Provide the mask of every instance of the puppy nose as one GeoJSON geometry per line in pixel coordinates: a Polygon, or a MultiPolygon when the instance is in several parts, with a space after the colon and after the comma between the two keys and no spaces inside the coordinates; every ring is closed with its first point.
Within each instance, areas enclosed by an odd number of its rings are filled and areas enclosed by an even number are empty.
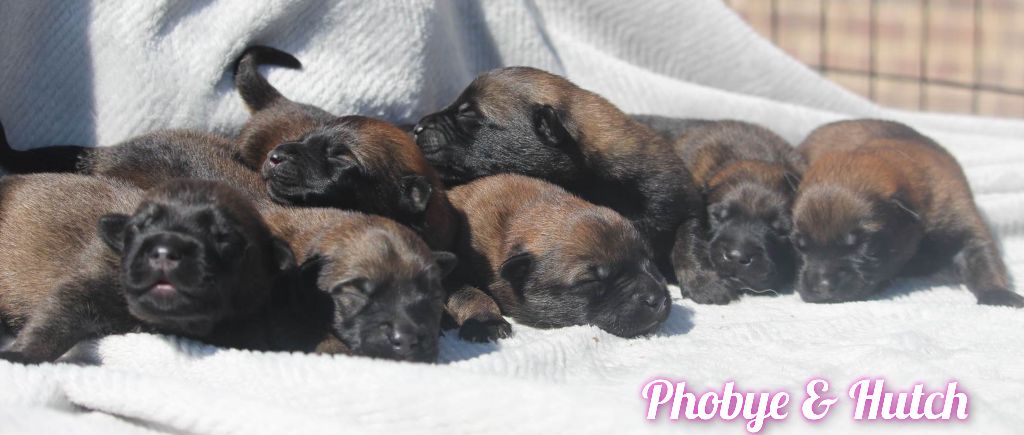
{"type": "Polygon", "coordinates": [[[757,253],[753,250],[748,249],[734,248],[724,253],[725,260],[745,266],[751,265],[757,253]]]}
{"type": "Polygon", "coordinates": [[[399,354],[408,354],[418,349],[423,338],[422,334],[418,334],[411,331],[399,329],[395,329],[388,334],[388,339],[395,352],[399,354]]]}
{"type": "Polygon", "coordinates": [[[271,151],[268,155],[268,161],[273,165],[278,165],[286,160],[288,158],[284,154],[280,152],[275,150],[276,151],[271,151]]]}
{"type": "Polygon", "coordinates": [[[167,245],[157,245],[149,252],[149,264],[155,269],[165,271],[169,271],[175,269],[181,260],[181,255],[179,251],[167,245]]]}
{"type": "Polygon", "coordinates": [[[641,303],[645,306],[653,310],[658,311],[666,306],[667,297],[663,294],[652,292],[641,292],[634,295],[633,298],[637,303],[641,303]]]}
{"type": "Polygon", "coordinates": [[[413,132],[415,134],[419,134],[424,131],[424,128],[422,124],[418,124],[414,127],[413,132]]]}

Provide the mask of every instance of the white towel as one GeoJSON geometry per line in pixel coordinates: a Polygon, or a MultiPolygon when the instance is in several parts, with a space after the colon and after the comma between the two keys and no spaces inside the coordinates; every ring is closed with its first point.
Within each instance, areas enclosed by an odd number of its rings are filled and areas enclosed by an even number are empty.
{"type": "MultiPolygon", "coordinates": [[[[470,344],[446,335],[439,365],[418,365],[357,358],[223,350],[172,337],[136,334],[101,339],[78,352],[100,365],[47,364],[31,367],[0,362],[0,433],[134,433],[156,431],[203,433],[483,433],[623,433],[690,430],[733,434],[745,433],[742,422],[645,422],[641,386],[652,377],[667,376],[702,390],[733,380],[744,391],[785,390],[795,397],[787,420],[767,423],[767,433],[948,431],[962,433],[1016,433],[1024,426],[1024,311],[979,306],[962,286],[920,280],[899,282],[879,300],[835,305],[804,305],[797,296],[748,297],[724,307],[698,305],[676,298],[671,317],[657,336],[626,341],[589,326],[540,331],[516,324],[516,337],[493,344],[470,344]],[[858,423],[851,420],[852,405],[844,390],[859,378],[883,376],[898,390],[920,381],[937,390],[954,378],[970,395],[969,421],[945,423],[858,423]],[[814,376],[828,379],[842,400],[823,422],[809,424],[798,412],[805,382],[814,376]]],[[[504,65],[531,65],[563,74],[582,86],[602,94],[628,112],[704,118],[738,118],[765,124],[795,143],[820,123],[848,117],[882,117],[906,121],[947,146],[964,165],[980,204],[1001,239],[1011,271],[1019,277],[1024,268],[1024,122],[885,110],[828,82],[766,42],[717,0],[621,1],[344,1],[280,0],[80,2],[9,0],[0,3],[0,112],[11,144],[26,148],[60,143],[108,145],[157,128],[185,127],[235,133],[247,116],[232,87],[229,65],[245,46],[264,43],[294,53],[306,66],[301,71],[266,68],[269,80],[290,98],[342,114],[355,113],[408,122],[448,103],[478,72],[504,65]]]]}

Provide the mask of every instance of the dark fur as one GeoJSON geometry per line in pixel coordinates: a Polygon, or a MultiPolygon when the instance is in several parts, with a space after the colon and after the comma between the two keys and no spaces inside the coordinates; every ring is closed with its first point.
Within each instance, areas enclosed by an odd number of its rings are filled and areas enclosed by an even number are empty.
{"type": "Polygon", "coordinates": [[[725,296],[731,298],[737,296],[743,288],[756,292],[775,290],[790,283],[795,272],[794,253],[790,240],[792,203],[804,164],[798,152],[782,138],[761,126],[737,121],[704,121],[690,123],[685,132],[675,143],[677,150],[704,194],[709,220],[706,252],[719,275],[728,280],[734,293],[725,296]]]}
{"type": "Polygon", "coordinates": [[[87,147],[50,147],[16,153],[19,160],[47,159],[46,153],[50,151],[57,153],[76,148],[74,165],[69,166],[64,164],[35,167],[20,165],[14,172],[35,172],[39,169],[49,172],[62,172],[75,171],[83,174],[104,176],[124,181],[143,189],[151,188],[173,178],[188,178],[221,181],[245,192],[250,198],[259,202],[270,202],[264,185],[258,174],[236,161],[233,144],[226,138],[215,134],[189,130],[165,130],[139,136],[111,146],[91,148],[87,147]]]}
{"type": "MultiPolygon", "coordinates": [[[[636,229],[625,219],[610,209],[590,204],[547,182],[517,175],[498,175],[480,179],[450,191],[452,201],[464,220],[465,230],[460,238],[458,254],[462,260],[454,279],[484,290],[496,301],[502,312],[527,325],[545,328],[590,324],[620,336],[631,337],[652,332],[666,319],[671,305],[665,281],[653,263],[649,247],[636,229]]],[[[486,304],[478,307],[483,311],[490,309],[486,304]]]]}
{"type": "Polygon", "coordinates": [[[334,336],[355,354],[384,358],[428,362],[435,362],[438,352],[438,338],[445,295],[441,281],[456,265],[455,257],[450,253],[430,250],[425,243],[410,230],[390,220],[381,217],[337,210],[272,207],[263,211],[274,232],[289,242],[301,263],[299,281],[302,287],[318,289],[311,297],[319,301],[309,305],[327,308],[334,336]]]}
{"type": "Polygon", "coordinates": [[[217,327],[260,313],[274,288],[296,265],[288,247],[272,235],[250,202],[236,191],[218,183],[178,179],[146,192],[113,180],[64,174],[42,174],[26,176],[8,176],[0,181],[0,266],[0,320],[18,335],[11,347],[1,355],[6,359],[27,362],[53,361],[82,339],[137,330],[156,330],[221,342],[217,327]]]}
{"type": "Polygon", "coordinates": [[[716,122],[707,120],[668,117],[659,115],[643,114],[630,114],[630,118],[646,126],[667,141],[674,142],[685,133],[692,128],[716,122]]]}
{"type": "Polygon", "coordinates": [[[582,89],[563,78],[540,70],[524,67],[510,67],[491,71],[476,78],[450,106],[423,118],[414,131],[418,143],[429,161],[451,186],[485,176],[501,173],[516,173],[544,179],[562,186],[587,200],[613,209],[631,220],[651,244],[659,267],[666,276],[675,273],[684,293],[701,303],[718,302],[730,289],[708,264],[706,252],[700,252],[702,232],[702,202],[688,171],[675,154],[670,143],[646,127],[630,118],[602,97],[582,89]]]}
{"type": "Polygon", "coordinates": [[[3,125],[0,122],[0,167],[12,173],[61,172],[69,172],[74,170],[81,154],[88,148],[76,146],[55,146],[22,151],[13,149],[7,140],[3,125]]]}
{"type": "Polygon", "coordinates": [[[413,228],[435,249],[448,249],[452,239],[451,212],[442,183],[407,133],[386,122],[359,116],[337,117],[315,107],[294,102],[284,97],[257,72],[257,66],[270,57],[277,59],[276,64],[288,63],[279,60],[286,57],[299,64],[291,55],[268,47],[252,47],[242,54],[236,72],[236,85],[252,114],[239,136],[237,153],[240,159],[253,168],[260,168],[271,198],[283,204],[351,209],[387,217],[413,228]]]}
{"type": "Polygon", "coordinates": [[[803,265],[798,277],[797,289],[803,299],[810,302],[838,302],[864,299],[877,291],[895,275],[927,272],[959,258],[963,279],[981,304],[1024,307],[1024,298],[1014,292],[995,240],[977,208],[962,169],[953,157],[938,144],[903,124],[877,120],[856,120],[831,123],[818,128],[799,146],[810,164],[799,190],[794,208],[794,242],[801,254],[803,265]]]}

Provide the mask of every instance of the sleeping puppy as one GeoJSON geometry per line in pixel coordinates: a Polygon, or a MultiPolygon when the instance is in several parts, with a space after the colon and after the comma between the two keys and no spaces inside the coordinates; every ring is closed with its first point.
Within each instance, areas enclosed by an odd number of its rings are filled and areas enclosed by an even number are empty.
{"type": "Polygon", "coordinates": [[[455,256],[448,252],[430,250],[424,242],[409,229],[382,217],[330,209],[288,208],[275,206],[265,209],[263,213],[274,233],[290,243],[301,265],[298,280],[303,288],[318,289],[310,297],[316,301],[300,305],[315,307],[326,307],[334,336],[355,354],[381,358],[427,362],[435,362],[438,352],[438,338],[445,296],[441,281],[456,266],[455,256]]]}
{"type": "Polygon", "coordinates": [[[794,206],[794,241],[803,262],[797,282],[798,293],[807,302],[839,302],[865,299],[876,292],[893,276],[928,272],[956,259],[968,289],[976,295],[979,304],[1023,307],[1024,298],[1014,292],[995,240],[977,208],[964,173],[955,159],[939,145],[906,125],[882,120],[855,120],[830,123],[817,129],[799,146],[809,163],[794,206]]]}
{"type": "Polygon", "coordinates": [[[142,189],[149,189],[173,178],[189,178],[222,181],[246,193],[250,198],[259,202],[270,202],[263,183],[258,174],[236,161],[233,150],[234,146],[227,138],[215,134],[189,130],[165,130],[142,135],[111,146],[95,147],[62,146],[40,148],[28,151],[7,151],[11,164],[8,169],[18,173],[47,172],[77,172],[82,174],[103,176],[123,181],[142,189]]]}
{"type": "Polygon", "coordinates": [[[0,318],[9,329],[18,333],[14,343],[0,356],[7,360],[35,363],[55,360],[82,339],[141,330],[152,330],[200,338],[215,335],[219,326],[250,315],[264,307],[272,288],[296,266],[288,245],[273,237],[250,202],[234,190],[217,183],[192,180],[175,180],[145,192],[114,180],[66,174],[41,174],[0,178],[0,277],[0,318]]]}
{"type": "Polygon", "coordinates": [[[315,107],[294,102],[284,97],[258,73],[257,68],[262,62],[298,68],[298,60],[288,54],[272,48],[256,46],[245,50],[236,67],[236,85],[252,116],[243,128],[237,141],[236,155],[247,165],[260,170],[270,196],[279,204],[350,209],[387,217],[413,228],[435,249],[448,249],[453,236],[451,211],[440,179],[426,161],[407,133],[386,122],[360,116],[337,117],[315,107]]]}
{"type": "Polygon", "coordinates": [[[656,260],[663,274],[671,276],[674,271],[684,293],[699,303],[727,303],[733,291],[713,270],[699,244],[702,232],[702,202],[689,172],[673,151],[671,144],[641,124],[631,119],[602,97],[580,88],[562,77],[528,67],[510,67],[491,71],[476,78],[450,106],[438,112],[425,116],[414,130],[417,142],[427,159],[440,173],[447,184],[455,185],[498,173],[514,173],[540,178],[559,185],[591,202],[611,208],[631,220],[652,246],[656,260]]]}
{"type": "Polygon", "coordinates": [[[796,268],[793,249],[789,239],[791,227],[791,206],[804,164],[798,152],[782,138],[761,126],[739,121],[693,121],[675,143],[676,149],[704,194],[709,223],[706,251],[715,270],[732,285],[735,297],[741,289],[749,289],[757,293],[776,290],[791,282],[796,268]]]}
{"type": "MultiPolygon", "coordinates": [[[[452,190],[449,197],[463,218],[464,231],[460,237],[458,255],[462,260],[453,279],[486,291],[501,310],[493,315],[506,314],[525,324],[542,328],[563,327],[573,325],[594,325],[618,336],[633,337],[655,331],[668,316],[671,304],[665,280],[654,265],[649,247],[636,229],[625,219],[610,209],[588,203],[556,186],[540,180],[516,175],[497,175],[480,179],[452,190]]],[[[480,303],[476,309],[483,311],[493,309],[493,304],[480,303]]]]}

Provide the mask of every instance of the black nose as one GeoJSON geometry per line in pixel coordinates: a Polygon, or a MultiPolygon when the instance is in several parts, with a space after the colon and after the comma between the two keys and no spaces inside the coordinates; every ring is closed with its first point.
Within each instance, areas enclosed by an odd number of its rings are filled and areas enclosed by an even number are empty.
{"type": "Polygon", "coordinates": [[[177,249],[167,244],[156,244],[150,251],[148,257],[150,265],[155,269],[163,271],[171,271],[177,267],[181,259],[181,252],[177,249]]]}
{"type": "Polygon", "coordinates": [[[424,338],[424,336],[413,331],[397,328],[388,333],[387,337],[393,349],[396,353],[404,355],[409,354],[419,349],[420,345],[424,338]]]}
{"type": "Polygon", "coordinates": [[[742,248],[735,248],[727,250],[723,255],[725,260],[744,266],[750,266],[758,255],[758,251],[744,247],[742,248]]]}
{"type": "Polygon", "coordinates": [[[668,298],[665,294],[654,292],[640,292],[633,295],[633,299],[638,303],[641,303],[645,306],[655,311],[661,311],[667,303],[668,298]]]}
{"type": "Polygon", "coordinates": [[[413,132],[414,134],[418,134],[422,132],[425,128],[422,124],[418,124],[414,127],[413,132]]]}
{"type": "Polygon", "coordinates": [[[276,150],[272,150],[268,155],[268,162],[273,165],[278,165],[283,162],[287,160],[286,154],[276,150]]]}

